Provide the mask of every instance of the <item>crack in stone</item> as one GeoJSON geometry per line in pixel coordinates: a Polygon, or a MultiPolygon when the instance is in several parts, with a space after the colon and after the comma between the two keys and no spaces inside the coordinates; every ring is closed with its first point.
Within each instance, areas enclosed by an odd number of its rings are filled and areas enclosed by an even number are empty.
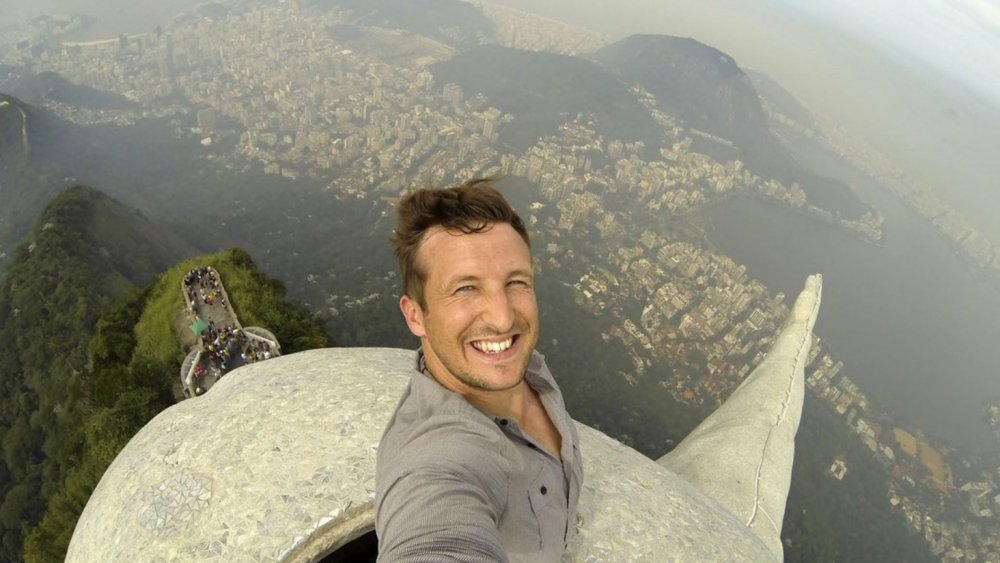
{"type": "MultiPolygon", "coordinates": [[[[788,380],[788,384],[782,406],[775,422],[769,430],[763,447],[761,451],[761,456],[756,468],[754,486],[753,508],[746,524],[748,528],[753,526],[760,504],[760,489],[761,473],[766,458],[765,454],[770,444],[774,431],[784,422],[789,406],[796,375],[800,369],[804,371],[803,363],[810,347],[812,332],[810,327],[802,336],[788,380]]],[[[807,329],[811,320],[816,318],[820,304],[820,297],[817,293],[811,310],[804,320],[807,329]]],[[[818,285],[817,292],[821,289],[822,276],[817,273],[816,277],[818,285]]],[[[765,514],[776,531],[777,527],[765,510],[765,514]]],[[[796,313],[793,306],[792,316],[796,313]]]]}

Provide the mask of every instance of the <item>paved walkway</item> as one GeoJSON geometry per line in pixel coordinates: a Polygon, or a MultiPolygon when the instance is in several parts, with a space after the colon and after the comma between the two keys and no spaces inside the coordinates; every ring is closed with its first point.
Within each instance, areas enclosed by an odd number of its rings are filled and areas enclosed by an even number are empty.
{"type": "Polygon", "coordinates": [[[279,355],[277,346],[254,334],[246,333],[232,308],[218,272],[212,267],[198,267],[188,273],[183,282],[183,291],[188,309],[190,325],[200,332],[196,347],[198,354],[191,374],[186,370],[182,374],[188,394],[195,396],[205,393],[219,380],[235,368],[279,355]]]}

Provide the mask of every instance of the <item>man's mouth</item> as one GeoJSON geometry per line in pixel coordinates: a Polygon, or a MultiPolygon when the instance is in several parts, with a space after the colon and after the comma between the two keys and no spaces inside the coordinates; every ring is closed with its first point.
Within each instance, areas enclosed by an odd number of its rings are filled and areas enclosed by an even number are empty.
{"type": "Polygon", "coordinates": [[[481,352],[488,354],[497,354],[505,351],[511,347],[514,341],[514,337],[508,337],[507,339],[496,341],[489,341],[483,340],[473,341],[470,343],[472,347],[481,352]]]}

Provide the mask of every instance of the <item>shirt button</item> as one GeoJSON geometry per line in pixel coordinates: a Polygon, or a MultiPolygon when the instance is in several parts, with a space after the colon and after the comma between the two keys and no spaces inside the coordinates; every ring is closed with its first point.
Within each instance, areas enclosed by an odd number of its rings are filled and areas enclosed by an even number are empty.
{"type": "Polygon", "coordinates": [[[529,442],[528,445],[528,447],[532,449],[536,449],[536,445],[532,443],[529,442]]]}
{"type": "Polygon", "coordinates": [[[506,426],[508,424],[508,420],[504,419],[500,419],[498,423],[502,426],[506,426]]]}
{"type": "Polygon", "coordinates": [[[546,495],[547,493],[547,488],[543,485],[542,487],[541,485],[540,491],[542,495],[546,495]]]}

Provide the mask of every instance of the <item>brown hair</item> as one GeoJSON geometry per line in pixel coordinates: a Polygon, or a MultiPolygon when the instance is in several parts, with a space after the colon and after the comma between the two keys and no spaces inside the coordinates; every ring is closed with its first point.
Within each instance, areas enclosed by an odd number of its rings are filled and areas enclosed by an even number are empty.
{"type": "Polygon", "coordinates": [[[436,226],[469,234],[487,230],[492,223],[509,223],[530,248],[530,240],[524,223],[502,195],[493,185],[497,177],[470,180],[460,185],[443,189],[424,188],[413,191],[404,197],[398,206],[396,228],[390,240],[398,260],[402,277],[404,293],[417,301],[421,308],[426,308],[423,286],[427,275],[417,265],[416,255],[427,231],[436,226]]]}

